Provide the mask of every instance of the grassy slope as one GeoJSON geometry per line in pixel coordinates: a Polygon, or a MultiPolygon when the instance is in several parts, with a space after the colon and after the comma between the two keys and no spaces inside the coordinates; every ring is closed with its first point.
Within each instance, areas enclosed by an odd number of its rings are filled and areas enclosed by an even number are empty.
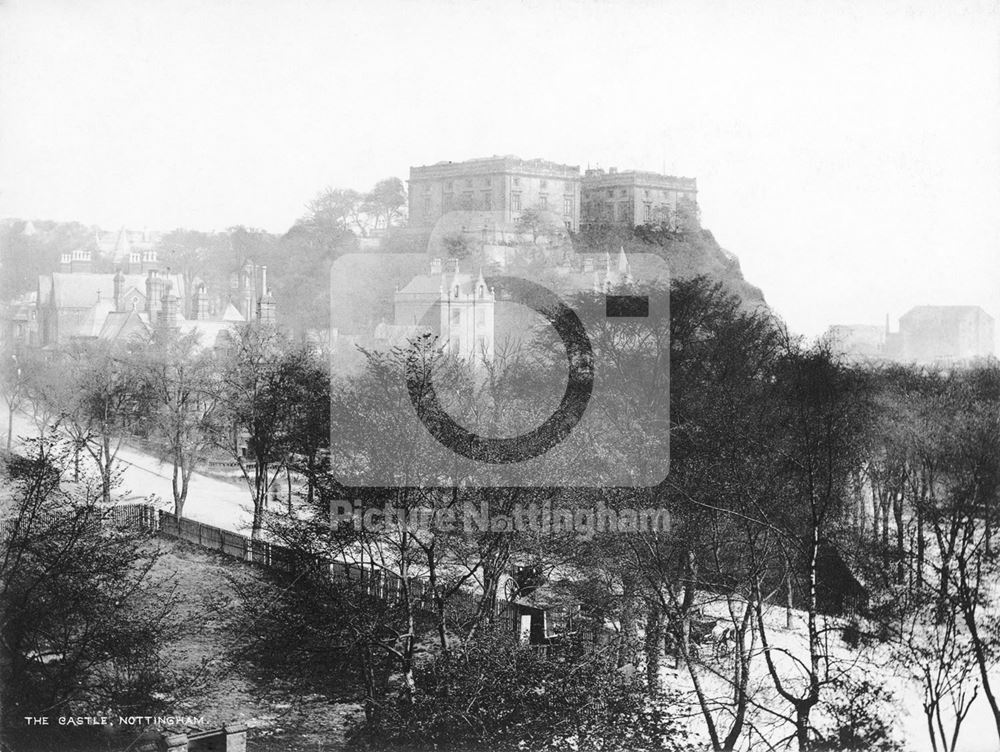
{"type": "Polygon", "coordinates": [[[167,588],[176,583],[179,600],[180,635],[165,648],[164,657],[171,671],[180,675],[179,687],[174,693],[173,712],[204,716],[208,727],[216,727],[225,722],[242,721],[250,727],[248,751],[280,748],[291,752],[339,749],[342,745],[346,716],[355,711],[353,706],[333,703],[320,695],[298,696],[282,677],[265,675],[231,660],[230,652],[239,642],[242,631],[252,629],[254,625],[238,624],[239,610],[230,578],[260,578],[261,570],[179,541],[158,539],[163,553],[152,574],[167,588]]]}

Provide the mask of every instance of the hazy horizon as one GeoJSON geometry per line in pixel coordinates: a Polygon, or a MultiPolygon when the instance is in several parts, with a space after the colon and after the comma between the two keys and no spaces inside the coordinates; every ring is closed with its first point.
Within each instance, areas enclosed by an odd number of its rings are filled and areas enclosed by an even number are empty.
{"type": "Polygon", "coordinates": [[[774,0],[749,7],[728,3],[577,2],[374,4],[243,2],[19,2],[0,3],[0,165],[0,216],[82,222],[103,227],[218,229],[241,223],[279,233],[288,229],[314,194],[327,185],[365,189],[389,174],[407,179],[409,166],[507,153],[579,165],[660,171],[697,178],[704,225],[740,260],[744,274],[794,330],[812,336],[837,323],[881,324],[920,304],[978,304],[1000,320],[1000,4],[891,3],[877,9],[860,2],[831,2],[819,7],[774,0]]]}

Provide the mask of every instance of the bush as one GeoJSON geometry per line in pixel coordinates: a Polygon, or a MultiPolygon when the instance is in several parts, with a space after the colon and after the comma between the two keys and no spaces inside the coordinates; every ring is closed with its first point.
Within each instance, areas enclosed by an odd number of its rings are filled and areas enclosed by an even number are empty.
{"type": "Polygon", "coordinates": [[[629,749],[685,750],[686,734],[671,717],[672,698],[649,699],[640,678],[625,678],[607,654],[584,650],[582,645],[568,645],[547,656],[530,647],[519,645],[511,634],[486,633],[467,645],[429,658],[415,673],[417,691],[411,703],[398,698],[378,729],[362,728],[352,735],[353,742],[378,747],[513,750],[525,752],[629,749]]]}

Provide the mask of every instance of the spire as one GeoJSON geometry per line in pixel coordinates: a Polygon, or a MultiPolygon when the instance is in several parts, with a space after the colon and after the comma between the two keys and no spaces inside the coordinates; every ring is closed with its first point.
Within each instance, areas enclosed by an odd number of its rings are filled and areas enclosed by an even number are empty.
{"type": "Polygon", "coordinates": [[[120,260],[125,258],[129,258],[131,251],[127,229],[123,226],[120,231],[114,254],[115,260],[120,260]]]}

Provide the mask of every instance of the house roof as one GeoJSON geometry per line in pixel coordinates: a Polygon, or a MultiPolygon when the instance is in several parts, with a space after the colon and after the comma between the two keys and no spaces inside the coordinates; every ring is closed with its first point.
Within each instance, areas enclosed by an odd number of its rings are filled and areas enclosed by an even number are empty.
{"type": "Polygon", "coordinates": [[[234,305],[229,301],[222,315],[222,321],[231,322],[244,322],[246,319],[234,305]]]}
{"type": "MultiPolygon", "coordinates": [[[[205,348],[213,347],[218,343],[220,335],[224,332],[228,333],[232,330],[234,322],[230,320],[197,320],[180,317],[179,322],[179,329],[181,334],[189,334],[196,331],[198,338],[198,346],[205,348]]],[[[241,317],[238,321],[244,321],[241,317]]]]}
{"type": "MultiPolygon", "coordinates": [[[[112,299],[114,292],[114,274],[78,273],[57,273],[50,274],[53,302],[57,308],[90,308],[100,293],[102,298],[112,299]]],[[[146,276],[139,274],[125,274],[124,278],[123,289],[135,288],[141,292],[145,290],[146,276]]],[[[183,275],[173,274],[165,276],[172,284],[172,290],[180,299],[185,297],[183,275]]],[[[39,303],[48,302],[48,297],[44,291],[46,286],[40,282],[39,288],[43,298],[39,303]]]]}
{"type": "Polygon", "coordinates": [[[109,315],[115,312],[115,308],[113,300],[102,297],[93,304],[88,311],[75,332],[70,333],[71,336],[92,337],[98,337],[102,330],[109,315]]]}
{"type": "Polygon", "coordinates": [[[152,330],[149,324],[147,314],[132,310],[121,312],[113,311],[108,314],[98,336],[102,339],[116,340],[130,327],[142,328],[148,335],[152,330]]]}
{"type": "Polygon", "coordinates": [[[933,321],[955,321],[971,315],[983,317],[991,322],[993,318],[979,306],[971,305],[921,305],[912,308],[900,317],[900,321],[915,323],[933,321]]]}

